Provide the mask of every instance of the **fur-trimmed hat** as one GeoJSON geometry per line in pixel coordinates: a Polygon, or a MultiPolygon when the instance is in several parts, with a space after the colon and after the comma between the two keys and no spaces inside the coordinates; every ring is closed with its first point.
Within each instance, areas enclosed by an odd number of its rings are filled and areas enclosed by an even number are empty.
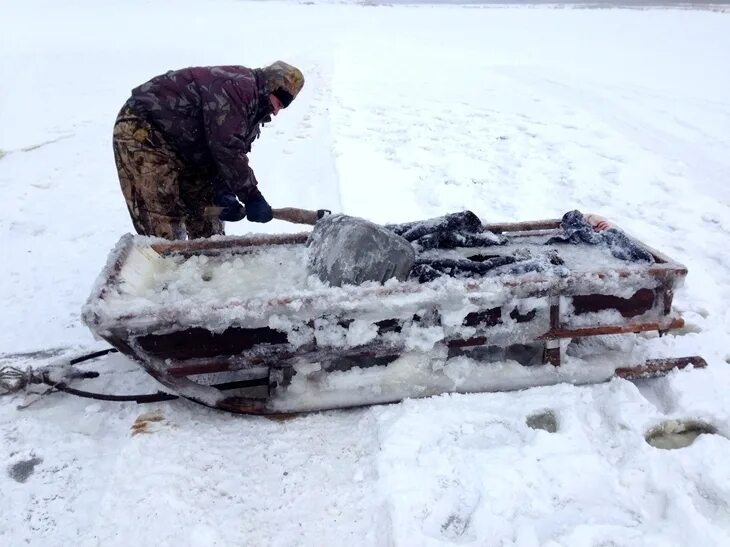
{"type": "Polygon", "coordinates": [[[297,68],[282,61],[277,61],[274,63],[261,69],[264,76],[264,84],[266,93],[275,95],[281,102],[285,108],[290,104],[300,91],[304,84],[304,78],[302,72],[297,68]]]}

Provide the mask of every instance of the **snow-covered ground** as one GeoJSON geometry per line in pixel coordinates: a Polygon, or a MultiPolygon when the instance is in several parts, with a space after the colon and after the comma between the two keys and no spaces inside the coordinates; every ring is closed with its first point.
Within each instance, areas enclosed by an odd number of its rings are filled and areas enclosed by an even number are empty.
{"type": "MultiPolygon", "coordinates": [[[[449,5],[377,6],[330,2],[149,1],[4,2],[0,24],[0,219],[3,257],[0,266],[0,365],[37,366],[102,346],[79,321],[80,309],[112,246],[131,226],[118,186],[111,150],[111,123],[132,86],[168,69],[200,64],[263,65],[280,58],[303,68],[307,82],[301,96],[265,130],[250,156],[265,195],[274,206],[325,208],[382,222],[408,221],[468,208],[489,222],[554,218],[572,208],[599,213],[688,266],[690,275],[674,302],[688,323],[683,336],[667,336],[655,344],[670,355],[703,354],[710,367],[634,384],[623,380],[589,387],[562,385],[506,394],[456,395],[359,410],[308,415],[282,421],[226,415],[180,401],[150,406],[94,402],[55,394],[19,411],[20,395],[0,398],[0,545],[448,545],[730,545],[730,409],[726,401],[730,379],[730,237],[730,72],[730,15],[721,11],[675,9],[597,10],[449,5]],[[659,450],[646,444],[643,434],[664,419],[701,419],[719,430],[680,450],[659,450]],[[556,433],[530,428],[525,419],[548,409],[558,418],[556,433]],[[131,428],[142,413],[148,433],[132,435],[131,428]]],[[[114,393],[155,391],[157,385],[129,361],[116,355],[99,365],[103,374],[89,386],[114,393]]],[[[229,233],[292,231],[285,223],[256,224],[229,224],[229,233]]]]}

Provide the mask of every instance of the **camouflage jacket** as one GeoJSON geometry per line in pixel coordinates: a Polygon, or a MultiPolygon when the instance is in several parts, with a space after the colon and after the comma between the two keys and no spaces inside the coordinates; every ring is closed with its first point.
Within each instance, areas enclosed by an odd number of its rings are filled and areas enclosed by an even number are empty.
{"type": "Polygon", "coordinates": [[[197,171],[210,174],[216,192],[232,191],[243,201],[259,196],[256,179],[246,155],[250,150],[253,140],[260,135],[259,122],[269,113],[265,110],[268,103],[263,96],[260,70],[238,66],[218,66],[214,67],[195,67],[174,71],[158,76],[134,89],[128,104],[137,112],[163,133],[166,139],[177,151],[182,161],[197,171]]]}

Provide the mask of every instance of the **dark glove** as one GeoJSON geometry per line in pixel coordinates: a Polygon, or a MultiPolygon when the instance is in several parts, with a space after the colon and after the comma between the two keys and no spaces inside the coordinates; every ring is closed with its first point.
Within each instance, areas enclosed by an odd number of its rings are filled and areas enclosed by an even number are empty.
{"type": "Polygon", "coordinates": [[[225,208],[219,213],[218,218],[223,221],[227,221],[234,222],[242,220],[246,216],[246,211],[232,192],[221,192],[215,196],[214,201],[215,205],[225,208]]]}
{"type": "Polygon", "coordinates": [[[263,223],[269,222],[273,217],[272,209],[262,195],[260,195],[243,203],[246,208],[246,215],[249,221],[263,223]]]}

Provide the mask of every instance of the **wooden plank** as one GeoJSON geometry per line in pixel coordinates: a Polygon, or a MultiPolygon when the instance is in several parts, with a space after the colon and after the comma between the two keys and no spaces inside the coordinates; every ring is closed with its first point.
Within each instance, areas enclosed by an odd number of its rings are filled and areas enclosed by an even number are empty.
{"type": "Polygon", "coordinates": [[[161,255],[184,252],[189,253],[200,251],[222,250],[269,245],[305,244],[309,236],[308,232],[290,234],[264,234],[245,236],[230,236],[218,239],[200,239],[154,243],[150,246],[161,255]]]}
{"type": "Polygon", "coordinates": [[[517,232],[522,232],[540,230],[548,230],[560,228],[560,219],[550,219],[548,220],[530,221],[511,223],[500,223],[484,224],[483,229],[494,233],[517,232]]]}
{"type": "MultiPolygon", "coordinates": [[[[314,225],[318,219],[318,212],[299,208],[275,208],[271,210],[274,219],[297,224],[314,225]]],[[[218,216],[225,208],[220,206],[209,206],[204,209],[204,216],[214,217],[218,216]]]]}

